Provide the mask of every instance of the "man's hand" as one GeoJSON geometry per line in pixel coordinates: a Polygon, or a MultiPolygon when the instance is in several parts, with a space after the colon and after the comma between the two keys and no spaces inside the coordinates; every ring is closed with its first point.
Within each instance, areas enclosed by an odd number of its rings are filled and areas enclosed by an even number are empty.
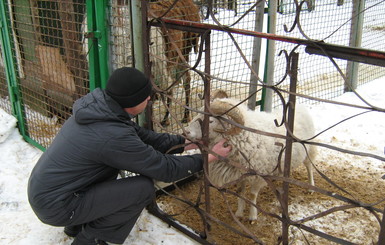
{"type": "Polygon", "coordinates": [[[185,151],[187,150],[198,149],[199,147],[195,144],[190,141],[191,140],[186,139],[185,142],[186,145],[184,149],[185,151]]]}
{"type": "MultiPolygon", "coordinates": [[[[218,142],[218,143],[213,146],[212,151],[219,155],[219,156],[226,157],[228,156],[232,149],[232,146],[228,144],[226,139],[223,139],[218,142]]],[[[209,154],[208,156],[208,160],[209,164],[210,162],[218,160],[217,156],[213,155],[214,154],[209,154]]]]}

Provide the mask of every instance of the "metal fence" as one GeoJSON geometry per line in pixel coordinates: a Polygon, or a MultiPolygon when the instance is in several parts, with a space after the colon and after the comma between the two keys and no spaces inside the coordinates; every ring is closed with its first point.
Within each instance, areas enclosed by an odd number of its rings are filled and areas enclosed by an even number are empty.
{"type": "MultiPolygon", "coordinates": [[[[8,94],[8,91],[7,86],[5,82],[1,82],[0,85],[0,108],[2,109],[9,114],[12,114],[12,111],[8,94]]],[[[0,69],[0,80],[2,81],[6,81],[5,69],[0,69]]],[[[4,67],[3,56],[2,58],[1,46],[0,48],[0,67],[4,67]]]]}
{"type": "Polygon", "coordinates": [[[56,1],[15,1],[11,3],[2,0],[2,23],[6,24],[3,30],[3,52],[8,55],[8,63],[6,67],[9,76],[1,81],[2,87],[8,83],[14,96],[19,98],[10,98],[18,115],[19,124],[24,134],[31,140],[44,147],[48,146],[63,122],[71,115],[71,108],[74,100],[85,94],[89,91],[88,74],[88,63],[82,45],[81,25],[85,10],[85,4],[80,2],[56,1]],[[6,48],[8,52],[4,52],[6,48]]]}
{"type": "MultiPolygon", "coordinates": [[[[276,34],[313,40],[317,40],[338,45],[357,47],[381,51],[385,51],[385,43],[381,41],[383,34],[384,25],[381,16],[385,11],[385,5],[378,1],[370,0],[361,2],[361,7],[358,3],[353,6],[353,1],[349,1],[327,0],[328,1],[309,1],[309,5],[303,4],[302,9],[299,13],[297,27],[290,32],[285,31],[285,26],[289,29],[294,23],[297,12],[295,11],[296,7],[293,1],[282,1],[278,8],[281,10],[277,16],[276,34]],[[357,14],[361,12],[362,16],[357,14]]],[[[315,96],[324,99],[331,99],[343,94],[346,90],[345,82],[338,72],[337,68],[330,61],[328,57],[322,57],[306,54],[305,49],[302,47],[297,50],[300,54],[300,64],[299,81],[300,87],[298,92],[311,96],[315,96]]],[[[385,75],[385,68],[383,67],[356,63],[357,68],[357,72],[354,76],[350,70],[353,63],[345,60],[336,60],[339,67],[348,78],[348,83],[360,85],[385,75]]],[[[282,56],[277,55],[280,50],[291,50],[296,46],[281,42],[276,42],[276,48],[274,70],[274,82],[278,82],[282,77],[285,70],[286,62],[282,56]]],[[[279,105],[278,97],[274,101],[275,106],[279,105]]],[[[288,84],[283,83],[282,86],[288,86],[288,84]]]]}
{"type": "MultiPolygon", "coordinates": [[[[296,84],[298,93],[306,96],[298,96],[298,102],[314,103],[322,99],[331,99],[343,93],[356,80],[359,85],[385,75],[384,67],[349,62],[343,59],[334,61],[348,78],[343,78],[329,56],[310,55],[303,44],[316,43],[321,40],[333,44],[385,51],[382,16],[385,12],[385,1],[336,1],[260,1],[234,0],[222,1],[186,0],[136,1],[118,0],[104,1],[66,0],[42,1],[2,0],[0,4],[1,18],[0,107],[18,118],[20,130],[27,140],[43,149],[49,145],[63,123],[71,114],[72,102],[96,87],[104,87],[110,71],[119,67],[136,65],[149,75],[156,86],[151,106],[146,112],[154,130],[180,134],[187,123],[209,99],[208,92],[219,88],[227,91],[230,96],[248,102],[249,106],[257,109],[282,106],[279,93],[271,93],[272,89],[288,92],[290,83],[289,79],[283,79],[289,75],[287,54],[295,49],[299,56],[299,69],[296,84]],[[140,4],[144,7],[138,10],[133,2],[140,4]],[[284,25],[289,29],[296,22],[292,31],[286,31],[284,25]],[[352,2],[366,4],[357,6],[352,2]]],[[[236,220],[241,229],[230,227],[214,217],[209,217],[232,234],[214,236],[221,242],[232,237],[239,241],[254,242],[258,241],[253,229],[244,227],[236,220]]],[[[210,213],[199,210],[200,199],[195,203],[172,194],[166,196],[191,205],[185,209],[197,211],[188,213],[206,220],[210,213]]],[[[185,198],[188,188],[180,195],[185,198]]],[[[205,191],[209,190],[206,182],[205,191]]],[[[208,232],[207,226],[202,228],[208,232]]]]}
{"type": "MultiPolygon", "coordinates": [[[[109,70],[124,66],[132,66],[134,54],[132,46],[131,9],[127,1],[109,1],[108,6],[105,20],[100,21],[100,17],[91,16],[87,19],[85,1],[37,1],[26,4],[22,1],[16,1],[12,4],[4,4],[4,23],[13,23],[9,28],[9,47],[12,54],[10,73],[14,70],[20,91],[26,91],[23,98],[23,106],[41,113],[47,118],[24,118],[26,124],[31,124],[27,135],[44,147],[48,146],[51,138],[56,134],[57,128],[50,130],[44,140],[34,136],[36,122],[42,123],[45,129],[52,121],[64,122],[70,115],[73,101],[93,88],[103,84],[109,70]],[[101,24],[107,24],[104,48],[106,57],[95,57],[92,50],[96,47],[94,32],[88,29],[98,24],[98,19],[101,24]],[[105,58],[107,70],[103,73],[97,73],[98,67],[89,75],[87,70],[100,66],[91,62],[98,63],[101,58],[105,58]],[[94,82],[99,76],[101,81],[94,82]]],[[[202,106],[203,84],[202,75],[192,69],[185,72],[181,65],[175,66],[182,58],[175,52],[162,52],[167,48],[172,49],[174,45],[184,45],[188,55],[183,56],[191,66],[196,63],[196,70],[203,71],[209,62],[211,89],[222,88],[234,96],[245,99],[250,93],[249,83],[256,83],[257,78],[250,70],[249,65],[255,70],[259,79],[275,84],[279,82],[286,72],[286,61],[283,55],[279,55],[280,50],[292,50],[296,45],[285,42],[275,42],[275,49],[266,60],[266,39],[255,38],[251,36],[220,31],[212,31],[210,38],[211,45],[209,61],[204,57],[199,57],[200,33],[196,33],[197,37],[186,37],[183,42],[178,43],[167,40],[161,26],[151,26],[148,43],[153,80],[165,93],[154,98],[152,119],[157,130],[180,132],[182,126],[178,122],[186,122],[191,117],[181,105],[196,109],[202,106]],[[245,60],[251,61],[248,65],[245,60]]],[[[297,27],[289,33],[284,30],[285,25],[289,28],[295,20],[295,1],[280,1],[274,23],[266,13],[268,3],[248,1],[213,1],[213,16],[208,15],[208,5],[203,1],[195,1],[198,13],[190,18],[181,7],[179,13],[167,13],[166,16],[182,20],[190,20],[218,26],[227,26],[244,30],[266,32],[269,24],[275,24],[276,34],[291,37],[304,38],[297,27]]],[[[312,5],[302,4],[303,11],[299,11],[298,25],[308,38],[341,45],[349,45],[352,22],[354,14],[352,1],[310,1],[312,5]]],[[[297,49],[300,55],[299,93],[326,99],[330,99],[343,93],[345,89],[344,81],[328,58],[306,54],[304,46],[297,49]]],[[[385,7],[375,1],[365,1],[362,23],[362,47],[375,50],[384,50],[384,44],[381,40],[383,27],[380,16],[385,7]]],[[[371,65],[356,64],[359,68],[355,79],[361,84],[385,75],[384,68],[371,65]]],[[[161,16],[168,6],[155,3],[150,3],[148,20],[154,19],[154,14],[161,16]]],[[[347,61],[339,60],[336,62],[345,73],[347,67],[347,61]]],[[[2,88],[7,94],[7,80],[3,69],[2,88]]],[[[273,94],[272,107],[280,106],[278,97],[273,94]]],[[[261,103],[263,94],[259,91],[255,104],[261,103]]],[[[279,87],[287,88],[288,82],[282,82],[279,87]]],[[[174,30],[176,36],[185,32],[174,30]]],[[[164,1],[171,5],[174,1],[164,1]]]]}

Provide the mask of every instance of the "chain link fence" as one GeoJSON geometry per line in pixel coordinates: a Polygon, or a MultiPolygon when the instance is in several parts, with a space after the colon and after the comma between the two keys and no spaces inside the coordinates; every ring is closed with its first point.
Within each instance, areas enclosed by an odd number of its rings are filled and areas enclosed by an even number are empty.
{"type": "MultiPolygon", "coordinates": [[[[9,50],[12,55],[9,60],[13,60],[9,71],[14,71],[16,82],[12,85],[20,97],[19,101],[20,113],[19,123],[24,123],[25,133],[34,141],[46,148],[58,131],[61,125],[71,114],[71,110],[74,100],[85,94],[89,91],[88,74],[88,63],[86,59],[86,55],[82,49],[82,37],[81,29],[86,3],[79,1],[70,2],[66,1],[15,1],[11,3],[7,2],[5,10],[6,14],[1,18],[6,18],[4,23],[10,23],[9,30],[9,50]]],[[[5,77],[1,82],[3,88],[7,84],[5,77]]]]}
{"type": "MultiPolygon", "coordinates": [[[[32,132],[37,132],[31,122],[51,123],[52,119],[62,123],[70,116],[72,103],[77,98],[89,91],[88,58],[91,47],[87,41],[93,37],[87,36],[87,19],[85,15],[85,1],[77,0],[70,4],[63,1],[37,1],[26,4],[18,1],[7,5],[6,11],[14,13],[5,19],[10,25],[10,39],[13,57],[13,68],[17,73],[20,89],[24,95],[23,102],[27,108],[37,111],[47,118],[33,120],[25,118],[32,138],[45,147],[49,145],[49,138],[54,136],[58,129],[49,130],[48,142],[39,142],[32,132]]],[[[185,45],[187,55],[183,55],[190,66],[197,63],[196,70],[204,71],[207,57],[199,57],[200,33],[193,39],[185,38],[179,43],[166,38],[161,26],[151,26],[149,34],[149,51],[153,80],[163,92],[154,97],[153,118],[156,130],[168,130],[180,133],[182,125],[177,122],[187,122],[191,117],[183,105],[193,109],[203,106],[203,76],[191,69],[187,71],[183,69],[177,53],[163,50],[172,49],[174,45],[185,45]],[[168,111],[172,112],[173,116],[169,115],[168,111]]],[[[257,57],[255,42],[259,39],[250,36],[219,31],[213,31],[210,36],[211,48],[210,59],[211,91],[220,88],[229,92],[230,96],[244,99],[249,96],[249,83],[255,78],[249,68],[253,63],[248,64],[244,61],[258,60],[259,80],[266,80],[265,39],[261,40],[260,53],[257,57]]],[[[353,2],[349,1],[310,1],[311,5],[303,4],[297,23],[308,38],[341,45],[349,45],[353,2]]],[[[167,12],[166,17],[192,21],[253,31],[260,29],[267,31],[267,17],[264,13],[262,24],[257,22],[256,1],[213,1],[213,13],[208,13],[208,5],[203,1],[193,1],[196,5],[195,10],[179,8],[179,13],[167,12]],[[192,19],[186,12],[195,13],[192,19]]],[[[299,93],[326,99],[331,99],[343,93],[345,87],[343,79],[328,58],[306,54],[304,46],[297,49],[300,55],[299,93]]],[[[108,13],[109,47],[109,69],[133,65],[130,6],[127,1],[109,1],[108,13]]],[[[362,32],[362,47],[380,51],[385,49],[382,40],[383,25],[380,16],[385,7],[375,1],[366,1],[362,32]]],[[[296,7],[293,1],[280,1],[277,14],[276,34],[304,38],[297,27],[291,33],[283,30],[292,26],[295,19],[296,7]]],[[[273,83],[279,82],[286,72],[286,61],[283,55],[278,55],[281,50],[291,51],[296,45],[277,41],[274,56],[274,72],[273,83]]],[[[361,84],[385,75],[384,68],[371,65],[359,64],[357,81],[361,84]]],[[[169,5],[159,5],[155,2],[149,5],[149,20],[164,13],[174,1],[165,1],[169,5]]],[[[346,71],[348,61],[336,60],[342,71],[346,71]]],[[[7,93],[5,74],[2,82],[3,94],[7,93]]],[[[279,105],[279,100],[277,96],[273,101],[274,107],[279,105]]],[[[279,87],[287,89],[288,83],[283,82],[279,87]]],[[[173,31],[176,37],[184,31],[173,31]]],[[[257,101],[261,99],[262,93],[257,93],[257,101]]],[[[267,2],[261,8],[267,8],[267,2]]]]}
{"type": "MultiPolygon", "coordinates": [[[[353,20],[357,19],[358,12],[353,12],[353,1],[325,0],[327,1],[309,1],[309,4],[302,4],[302,11],[298,12],[299,15],[296,28],[289,32],[284,28],[290,29],[294,23],[297,15],[295,1],[286,1],[284,0],[280,2],[277,18],[276,33],[280,35],[327,42],[338,45],[349,46],[356,46],[351,39],[360,39],[361,48],[383,51],[385,50],[385,44],[382,40],[384,36],[383,34],[384,26],[381,16],[385,11],[385,3],[373,0],[363,1],[361,6],[356,8],[362,12],[362,27],[354,26],[353,20]],[[353,28],[363,28],[357,30],[353,28]]],[[[346,89],[345,81],[328,57],[323,57],[307,54],[304,47],[301,47],[296,50],[300,53],[299,74],[299,93],[324,99],[332,99],[344,93],[346,89]]],[[[358,67],[357,78],[358,86],[385,75],[385,67],[362,64],[356,64],[358,67]]],[[[278,83],[285,73],[286,62],[283,56],[277,56],[281,50],[291,50],[296,46],[283,42],[276,42],[276,47],[274,71],[274,82],[278,83]]],[[[344,74],[348,75],[348,82],[351,82],[347,69],[348,63],[346,60],[340,60],[336,59],[335,61],[344,74]]],[[[275,97],[274,102],[275,107],[280,104],[279,99],[275,97]]],[[[288,84],[287,82],[280,85],[287,88],[288,84]]]]}
{"type": "MultiPolygon", "coordinates": [[[[384,67],[349,62],[337,58],[335,62],[346,78],[342,77],[329,57],[308,54],[305,47],[283,41],[266,41],[273,36],[265,35],[263,39],[257,35],[275,29],[275,34],[292,38],[298,38],[312,42],[322,41],[343,46],[358,46],[379,51],[385,51],[383,14],[385,10],[385,1],[368,0],[354,12],[353,0],[298,1],[280,0],[276,6],[270,6],[274,1],[224,0],[220,1],[184,0],[138,1],[146,7],[141,12],[147,22],[139,26],[133,19],[137,12],[129,0],[98,1],[72,0],[56,0],[52,1],[2,1],[3,12],[0,18],[4,26],[2,39],[0,69],[0,107],[17,115],[22,134],[42,148],[48,147],[63,123],[70,116],[73,102],[94,88],[104,86],[108,71],[124,66],[131,66],[143,57],[145,70],[155,85],[151,106],[148,110],[154,130],[181,134],[187,124],[209,100],[207,92],[219,89],[225,90],[230,96],[245,102],[255,94],[256,100],[247,103],[259,111],[264,105],[268,89],[263,85],[270,84],[274,89],[288,92],[290,84],[287,78],[289,72],[287,55],[294,50],[299,53],[297,93],[313,97],[313,99],[297,96],[300,103],[316,103],[320,100],[331,99],[344,93],[353,76],[349,70],[351,66],[358,66],[356,79],[359,85],[385,75],[384,67]],[[134,52],[134,42],[143,41],[143,52],[134,52]],[[361,23],[355,21],[361,16],[362,28],[353,29],[361,23]],[[107,72],[101,70],[104,63],[107,67],[107,72]],[[362,41],[359,37],[362,30],[362,41]],[[133,29],[142,31],[137,33],[133,29]]],[[[177,194],[170,193],[158,199],[159,205],[164,202],[169,215],[189,213],[180,219],[197,230],[206,230],[202,221],[211,214],[201,209],[203,186],[200,181],[196,187],[188,186],[177,194]],[[198,189],[196,199],[191,201],[192,188],[198,189]],[[192,217],[199,221],[191,224],[192,217]]],[[[212,238],[221,242],[231,241],[256,242],[256,236],[265,238],[266,233],[272,233],[269,227],[264,227],[261,232],[234,219],[241,228],[236,229],[221,221],[215,223],[215,231],[220,226],[226,231],[212,238]]],[[[222,211],[235,204],[236,188],[228,188],[224,194],[223,189],[217,190],[214,202],[224,205],[222,211]],[[225,200],[230,200],[227,206],[223,204],[225,200]]],[[[283,104],[277,92],[272,97],[272,107],[278,107],[283,104]]],[[[210,219],[216,221],[226,218],[224,212],[210,219]]]]}
{"type": "Polygon", "coordinates": [[[0,66],[2,69],[0,69],[0,80],[3,82],[0,82],[0,108],[2,109],[9,114],[12,114],[12,112],[9,98],[8,93],[8,88],[6,82],[6,78],[5,69],[3,69],[4,66],[1,47],[0,48],[0,66]]]}

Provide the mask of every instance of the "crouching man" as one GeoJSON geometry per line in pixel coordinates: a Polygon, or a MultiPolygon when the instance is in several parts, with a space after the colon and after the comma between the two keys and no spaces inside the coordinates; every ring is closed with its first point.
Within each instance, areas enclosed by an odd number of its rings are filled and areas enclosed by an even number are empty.
{"type": "MultiPolygon", "coordinates": [[[[114,243],[122,244],[126,239],[143,209],[154,200],[155,194],[153,179],[168,182],[176,181],[202,169],[203,161],[201,154],[181,156],[173,154],[198,147],[192,144],[183,147],[187,140],[181,136],[153,132],[139,126],[132,119],[144,110],[150,98],[152,86],[148,78],[141,72],[133,68],[123,67],[114,71],[109,79],[105,91],[98,88],[76,101],[73,106],[73,114],[64,124],[52,143],[39,159],[30,176],[28,186],[28,196],[31,207],[42,222],[54,226],[63,226],[65,234],[75,237],[72,245],[90,245],[114,243]],[[118,179],[119,170],[125,170],[139,174],[134,177],[118,179]],[[182,146],[170,152],[167,151],[178,144],[182,146]]],[[[231,150],[230,146],[224,147],[223,140],[213,147],[212,151],[225,158],[231,150]]],[[[216,155],[209,154],[209,162],[216,160],[216,155]]]]}

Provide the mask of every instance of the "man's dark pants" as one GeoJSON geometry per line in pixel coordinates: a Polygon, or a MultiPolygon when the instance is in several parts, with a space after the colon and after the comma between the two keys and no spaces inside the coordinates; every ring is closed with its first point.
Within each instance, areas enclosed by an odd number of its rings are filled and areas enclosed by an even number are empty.
{"type": "Polygon", "coordinates": [[[92,187],[85,192],[76,193],[74,196],[77,205],[72,214],[70,225],[84,224],[83,229],[85,233],[101,240],[121,244],[126,239],[143,209],[153,201],[155,197],[155,192],[153,180],[143,176],[137,176],[120,179],[107,181],[96,185],[92,187]]]}

